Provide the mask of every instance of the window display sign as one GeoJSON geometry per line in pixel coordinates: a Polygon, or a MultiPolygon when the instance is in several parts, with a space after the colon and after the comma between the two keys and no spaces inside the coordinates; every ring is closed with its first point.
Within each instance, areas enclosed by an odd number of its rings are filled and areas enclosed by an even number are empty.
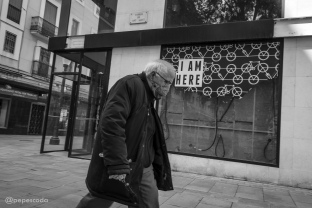
{"type": "Polygon", "coordinates": [[[184,87],[185,91],[197,92],[209,97],[232,96],[232,97],[241,98],[260,82],[270,80],[278,77],[280,53],[280,41],[255,41],[250,42],[227,44],[212,44],[188,46],[164,47],[162,53],[162,59],[163,59],[173,64],[177,71],[175,83],[175,87],[184,87]]]}
{"type": "Polygon", "coordinates": [[[175,80],[175,87],[202,87],[203,67],[204,62],[203,59],[181,59],[183,60],[179,60],[179,63],[177,72],[175,80]]]}

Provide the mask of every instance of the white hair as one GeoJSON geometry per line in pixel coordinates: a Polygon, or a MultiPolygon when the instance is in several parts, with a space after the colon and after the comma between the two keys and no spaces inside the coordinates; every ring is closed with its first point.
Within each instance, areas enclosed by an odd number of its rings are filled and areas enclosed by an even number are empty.
{"type": "Polygon", "coordinates": [[[147,76],[151,74],[153,72],[160,72],[167,73],[171,71],[174,72],[176,71],[172,64],[166,61],[159,59],[157,60],[156,60],[149,62],[146,66],[144,70],[147,76]]]}

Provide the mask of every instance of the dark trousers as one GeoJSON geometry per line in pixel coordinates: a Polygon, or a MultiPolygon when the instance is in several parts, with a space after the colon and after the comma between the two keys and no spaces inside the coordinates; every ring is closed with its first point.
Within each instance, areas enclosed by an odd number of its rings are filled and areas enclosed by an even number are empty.
{"type": "MultiPolygon", "coordinates": [[[[152,166],[148,167],[150,168],[145,168],[143,171],[143,175],[142,180],[140,186],[140,194],[142,198],[143,204],[139,207],[142,208],[159,208],[158,193],[156,182],[153,171],[152,166]]],[[[76,208],[116,208],[122,205],[120,204],[115,202],[100,198],[94,197],[89,193],[84,197],[83,197],[79,203],[76,208]]]]}

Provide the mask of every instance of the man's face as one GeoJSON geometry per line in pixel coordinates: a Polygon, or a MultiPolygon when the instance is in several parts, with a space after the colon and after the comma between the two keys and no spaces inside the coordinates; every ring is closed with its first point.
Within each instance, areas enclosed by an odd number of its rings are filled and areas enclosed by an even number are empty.
{"type": "Polygon", "coordinates": [[[153,86],[152,90],[156,99],[161,99],[161,98],[166,96],[168,93],[175,77],[175,73],[171,73],[169,72],[167,73],[155,72],[155,76],[153,77],[153,81],[155,84],[155,86],[153,86]]]}

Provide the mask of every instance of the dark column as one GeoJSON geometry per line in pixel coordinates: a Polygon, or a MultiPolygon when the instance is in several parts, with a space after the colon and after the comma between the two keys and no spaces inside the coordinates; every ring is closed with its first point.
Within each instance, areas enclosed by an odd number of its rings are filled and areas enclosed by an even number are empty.
{"type": "Polygon", "coordinates": [[[71,8],[71,0],[62,0],[61,8],[60,19],[59,25],[58,36],[67,36],[69,21],[70,12],[71,8]]]}

